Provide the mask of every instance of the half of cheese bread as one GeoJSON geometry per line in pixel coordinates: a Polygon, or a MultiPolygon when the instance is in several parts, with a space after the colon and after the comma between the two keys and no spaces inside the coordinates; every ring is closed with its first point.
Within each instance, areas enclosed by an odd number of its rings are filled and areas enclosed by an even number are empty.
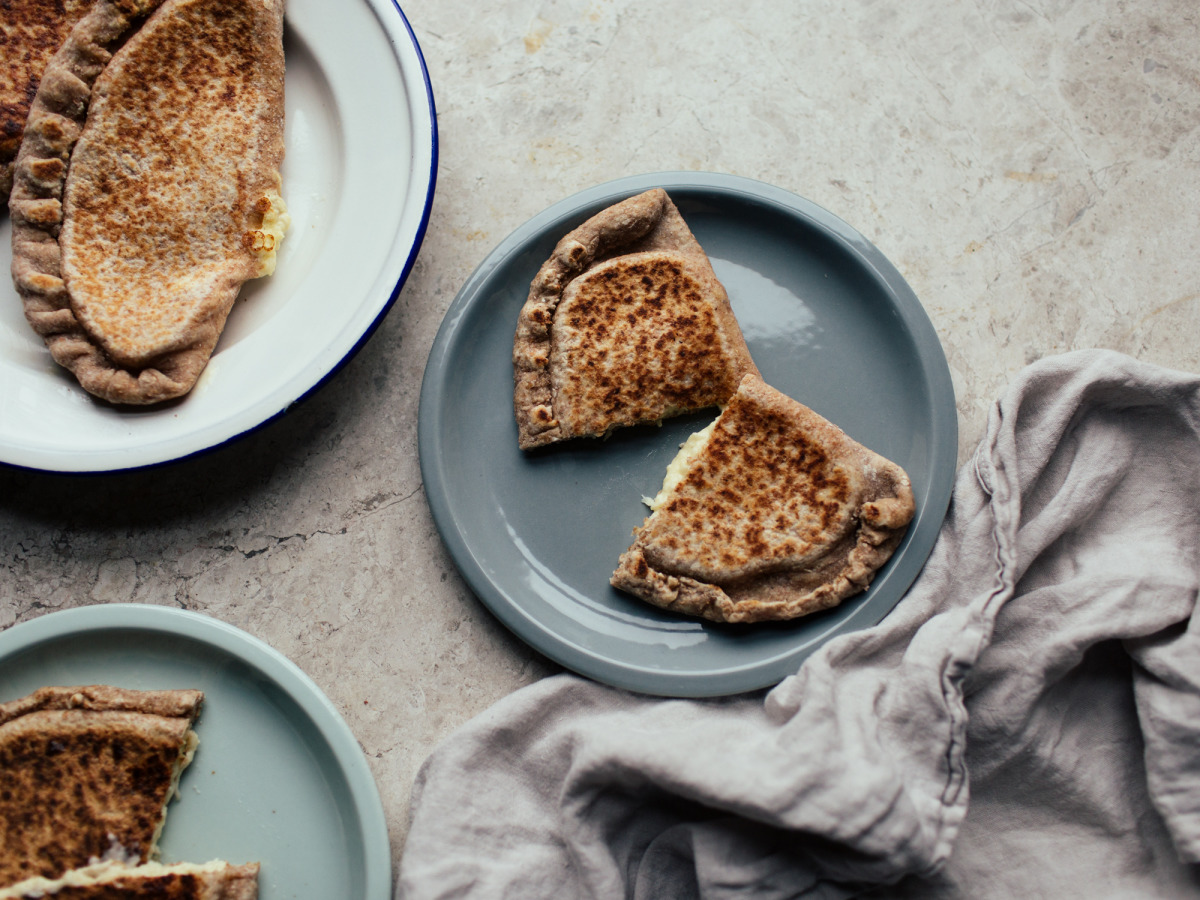
{"type": "Polygon", "coordinates": [[[284,107],[283,0],[97,0],[48,65],[32,105],[18,157],[10,205],[13,224],[13,276],[29,322],[45,340],[55,360],[73,372],[86,391],[113,403],[145,405],[188,393],[207,364],[243,283],[274,270],[276,247],[289,223],[280,195],[284,107]]]}
{"type": "Polygon", "coordinates": [[[656,188],[605,209],[562,238],[533,281],[519,318],[514,341],[514,404],[520,448],[528,449],[576,437],[603,435],[617,427],[659,421],[665,417],[726,403],[745,374],[757,371],[723,288],[708,258],[666,192],[656,188]]]}
{"type": "Polygon", "coordinates": [[[37,876],[52,879],[102,858],[145,863],[155,855],[169,800],[174,797],[180,773],[190,763],[198,741],[192,728],[204,696],[196,690],[140,691],[95,685],[43,688],[23,698],[0,705],[0,887],[37,876]]]}
{"type": "Polygon", "coordinates": [[[909,480],[902,468],[852,440],[834,424],[750,374],[713,424],[685,443],[643,525],[634,531],[634,543],[622,556],[610,583],[659,607],[720,622],[754,622],[790,619],[832,607],[866,588],[900,542],[916,509],[909,480]]]}
{"type": "Polygon", "coordinates": [[[167,865],[153,863],[132,867],[112,860],[73,870],[58,879],[32,878],[0,891],[0,900],[32,900],[49,897],[59,900],[204,900],[257,900],[259,864],[233,865],[220,861],[201,864],[182,863],[167,865]]]}
{"type": "Polygon", "coordinates": [[[0,6],[0,47],[4,48],[0,56],[0,201],[7,201],[12,183],[13,167],[31,104],[47,64],[75,24],[91,6],[91,0],[5,0],[0,6]]]}

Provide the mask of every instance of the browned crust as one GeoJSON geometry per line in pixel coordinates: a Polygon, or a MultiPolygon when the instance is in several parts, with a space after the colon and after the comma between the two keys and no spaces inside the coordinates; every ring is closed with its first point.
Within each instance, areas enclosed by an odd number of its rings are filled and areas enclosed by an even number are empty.
{"type": "Polygon", "coordinates": [[[791,619],[832,607],[865,589],[901,541],[916,509],[910,483],[902,468],[858,444],[827,420],[753,376],[748,375],[717,421],[715,434],[669,499],[635,531],[633,544],[621,557],[610,583],[661,608],[720,622],[743,623],[791,619]]]}
{"type": "Polygon", "coordinates": [[[187,871],[178,865],[168,872],[148,873],[135,868],[114,878],[96,882],[98,875],[87,869],[77,874],[82,878],[79,884],[67,885],[52,894],[44,895],[35,880],[27,887],[17,884],[6,890],[0,890],[0,898],[37,898],[51,896],[59,900],[163,900],[257,900],[259,863],[241,865],[224,864],[222,868],[206,872],[187,871]]]}
{"type": "Polygon", "coordinates": [[[190,723],[198,715],[203,693],[197,690],[177,690],[143,691],[103,685],[82,686],[50,686],[41,688],[31,694],[13,701],[0,704],[0,727],[17,717],[39,710],[65,710],[76,709],[94,712],[126,711],[171,718],[184,718],[190,723]]]}
{"type": "Polygon", "coordinates": [[[0,4],[0,82],[0,201],[6,201],[11,189],[14,164],[28,114],[46,65],[77,21],[86,13],[92,0],[3,0],[0,4]]]}
{"type": "Polygon", "coordinates": [[[43,688],[26,697],[0,705],[0,771],[5,775],[0,795],[0,886],[35,876],[54,878],[112,851],[114,843],[143,862],[148,858],[189,729],[198,715],[204,694],[198,691],[136,691],[96,685],[43,688]]]}
{"type": "Polygon", "coordinates": [[[258,886],[259,866],[258,862],[237,866],[230,866],[226,869],[226,873],[219,886],[213,900],[255,900],[258,895],[258,886]]]}
{"type": "MultiPolygon", "coordinates": [[[[107,90],[144,87],[155,81],[144,69],[147,60],[130,61],[123,79],[102,80],[121,48],[152,18],[156,22],[188,15],[196,0],[97,0],[49,63],[31,107],[16,165],[9,205],[13,224],[13,279],[31,326],[43,337],[54,359],[73,373],[87,392],[112,403],[146,405],[180,396],[190,391],[210,358],[241,284],[250,276],[251,251],[239,251],[239,261],[231,270],[220,272],[205,295],[180,306],[184,322],[173,336],[148,348],[136,342],[136,306],[123,295],[167,283],[179,268],[178,248],[187,244],[167,210],[194,207],[194,197],[172,196],[172,186],[150,182],[151,174],[166,170],[143,166],[144,180],[139,182],[138,164],[129,166],[132,176],[115,166],[93,166],[78,178],[72,170],[76,148],[87,135],[89,109],[100,106],[107,90]],[[105,283],[95,281],[110,262],[122,266],[141,259],[142,245],[130,250],[121,244],[127,235],[142,236],[157,228],[173,252],[139,281],[125,277],[126,268],[105,283]],[[74,264],[64,253],[73,228],[82,230],[74,264]],[[135,310],[112,316],[104,311],[115,302],[135,310]],[[87,248],[92,248],[106,264],[101,266],[87,248]]],[[[283,111],[282,0],[238,4],[235,0],[199,0],[223,7],[246,6],[254,27],[241,22],[235,32],[242,39],[272,50],[242,72],[261,81],[265,93],[275,99],[264,117],[263,169],[276,179],[283,152],[283,111]]],[[[159,110],[184,109],[200,89],[175,72],[159,80],[176,93],[162,98],[159,110]]],[[[102,164],[106,145],[115,154],[139,147],[140,134],[124,125],[122,132],[94,142],[102,164]]],[[[188,52],[203,60],[210,48],[200,39],[184,41],[183,68],[203,80],[207,71],[203,63],[191,64],[188,52]]],[[[249,229],[261,226],[263,210],[249,210],[249,229]]],[[[198,192],[207,186],[204,180],[175,179],[198,192]]],[[[264,185],[238,183],[240,195],[264,185]]],[[[148,120],[144,132],[151,132],[156,123],[148,120]]],[[[245,232],[232,236],[240,244],[245,232]]],[[[213,15],[229,17],[222,8],[213,15]]]]}
{"type": "Polygon", "coordinates": [[[561,239],[534,279],[519,315],[514,342],[514,405],[520,448],[529,449],[574,437],[600,435],[614,427],[656,420],[682,412],[722,403],[733,393],[742,374],[757,372],[724,291],[708,259],[666,192],[655,188],[604,209],[561,239]],[[588,359],[570,360],[556,343],[556,315],[573,286],[588,284],[593,334],[584,333],[578,344],[593,351],[588,359]],[[647,287],[637,289],[656,304],[663,287],[673,287],[676,297],[667,299],[655,320],[643,315],[646,303],[618,311],[612,303],[630,295],[619,282],[644,279],[647,287]],[[572,378],[611,352],[611,371],[597,380],[572,378]],[[693,318],[683,309],[673,321],[669,314],[682,295],[703,312],[704,323],[680,324],[693,318]],[[668,337],[685,349],[674,357],[681,366],[653,368],[666,358],[660,350],[668,337]],[[620,334],[604,328],[618,316],[629,318],[631,328],[620,334]],[[590,285],[587,276],[602,269],[613,285],[590,285]],[[687,373],[672,380],[671,371],[687,373]]]}

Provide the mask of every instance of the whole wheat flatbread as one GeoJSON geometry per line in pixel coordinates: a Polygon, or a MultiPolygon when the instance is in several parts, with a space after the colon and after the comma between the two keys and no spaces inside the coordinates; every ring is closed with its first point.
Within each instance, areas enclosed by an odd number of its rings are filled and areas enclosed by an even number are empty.
{"type": "Polygon", "coordinates": [[[114,857],[146,862],[155,851],[155,842],[179,774],[195,746],[191,730],[204,696],[200,691],[135,691],[95,685],[71,687],[45,687],[21,699],[0,704],[0,771],[4,788],[0,792],[0,887],[36,876],[54,879],[95,859],[114,857]]]}
{"type": "Polygon", "coordinates": [[[201,865],[183,863],[168,865],[151,864],[132,867],[113,862],[104,862],[73,870],[60,879],[31,878],[0,892],[0,900],[39,900],[46,897],[60,897],[64,900],[149,900],[256,900],[259,864],[233,865],[220,861],[201,865]]]}
{"type": "Polygon", "coordinates": [[[756,375],[747,375],[715,423],[711,436],[685,467],[683,476],[635,533],[632,545],[621,557],[610,583],[656,606],[724,623],[791,619],[833,606],[866,589],[901,541],[916,509],[909,479],[901,467],[857,443],[829,421],[765,383],[756,375]]]}
{"type": "Polygon", "coordinates": [[[668,196],[659,188],[610,206],[567,234],[537,273],[521,311],[514,340],[514,405],[520,448],[528,449],[575,437],[603,435],[615,427],[658,421],[668,416],[722,404],[733,394],[743,374],[757,372],[727,298],[707,256],[668,196]]]}
{"type": "Polygon", "coordinates": [[[269,270],[276,236],[264,230],[279,190],[283,143],[283,0],[98,0],[50,62],[32,106],[18,158],[10,206],[13,222],[13,276],[30,324],[44,338],[52,354],[92,394],[117,404],[146,404],[180,396],[191,389],[210,358],[242,283],[269,270]]]}
{"type": "Polygon", "coordinates": [[[0,202],[6,202],[12,185],[13,166],[31,104],[47,64],[75,24],[91,7],[91,0],[4,0],[0,17],[0,110],[0,202]]]}

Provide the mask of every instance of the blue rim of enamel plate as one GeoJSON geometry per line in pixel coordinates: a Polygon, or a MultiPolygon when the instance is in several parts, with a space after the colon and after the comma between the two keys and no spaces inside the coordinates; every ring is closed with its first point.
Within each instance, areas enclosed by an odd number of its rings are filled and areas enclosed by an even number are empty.
{"type": "MultiPolygon", "coordinates": [[[[393,306],[411,272],[427,231],[436,185],[439,155],[439,141],[434,93],[425,60],[413,29],[397,0],[362,0],[393,51],[413,129],[410,157],[400,162],[409,168],[408,197],[401,222],[383,268],[380,284],[373,288],[363,309],[371,316],[359,324],[356,340],[332,358],[323,353],[308,369],[223,422],[212,423],[184,436],[158,438],[148,445],[124,445],[103,449],[79,449],[79,439],[66,450],[51,450],[19,442],[8,446],[0,437],[0,464],[31,470],[77,474],[99,474],[148,468],[169,464],[211,452],[263,428],[318,391],[358,353],[393,306]]],[[[169,414],[180,416],[178,408],[169,414]]]]}

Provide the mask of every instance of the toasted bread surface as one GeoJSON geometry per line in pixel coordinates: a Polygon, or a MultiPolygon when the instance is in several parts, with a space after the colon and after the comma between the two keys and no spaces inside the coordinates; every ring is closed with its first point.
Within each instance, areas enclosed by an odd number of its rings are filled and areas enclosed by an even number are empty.
{"type": "Polygon", "coordinates": [[[716,621],[743,622],[789,619],[830,607],[865,589],[901,541],[916,508],[908,477],[900,467],[852,440],[828,420],[764,383],[758,375],[747,375],[717,420],[711,436],[687,464],[682,477],[634,535],[633,544],[621,557],[611,583],[655,605],[716,621]]]}
{"type": "Polygon", "coordinates": [[[88,10],[92,0],[4,0],[0,17],[0,46],[5,50],[0,56],[0,201],[6,201],[12,185],[13,167],[33,98],[36,93],[46,66],[74,25],[88,10]]]}
{"type": "Polygon", "coordinates": [[[0,891],[0,900],[53,897],[59,900],[183,900],[256,900],[259,864],[232,865],[218,860],[204,864],[180,863],[169,865],[153,863],[133,867],[114,861],[106,861],[71,870],[58,879],[31,878],[0,891]]]}
{"type": "Polygon", "coordinates": [[[24,698],[0,704],[0,772],[4,773],[4,786],[0,793],[0,887],[36,876],[55,878],[92,860],[110,857],[146,861],[150,855],[179,771],[192,747],[188,736],[204,696],[198,691],[134,691],[97,685],[43,688],[24,698]]]}
{"type": "Polygon", "coordinates": [[[143,405],[181,396],[191,389],[208,362],[243,282],[270,270],[263,258],[278,238],[263,223],[281,210],[279,168],[283,155],[283,0],[98,0],[51,61],[34,102],[18,158],[12,197],[14,279],[29,321],[59,363],[71,370],[86,390],[113,403],[143,405]]]}
{"type": "Polygon", "coordinates": [[[527,449],[575,437],[602,435],[613,429],[725,403],[745,373],[757,372],[722,286],[708,258],[665,191],[656,188],[616,204],[598,213],[562,238],[533,281],[519,318],[514,343],[514,404],[520,447],[527,449]]]}

